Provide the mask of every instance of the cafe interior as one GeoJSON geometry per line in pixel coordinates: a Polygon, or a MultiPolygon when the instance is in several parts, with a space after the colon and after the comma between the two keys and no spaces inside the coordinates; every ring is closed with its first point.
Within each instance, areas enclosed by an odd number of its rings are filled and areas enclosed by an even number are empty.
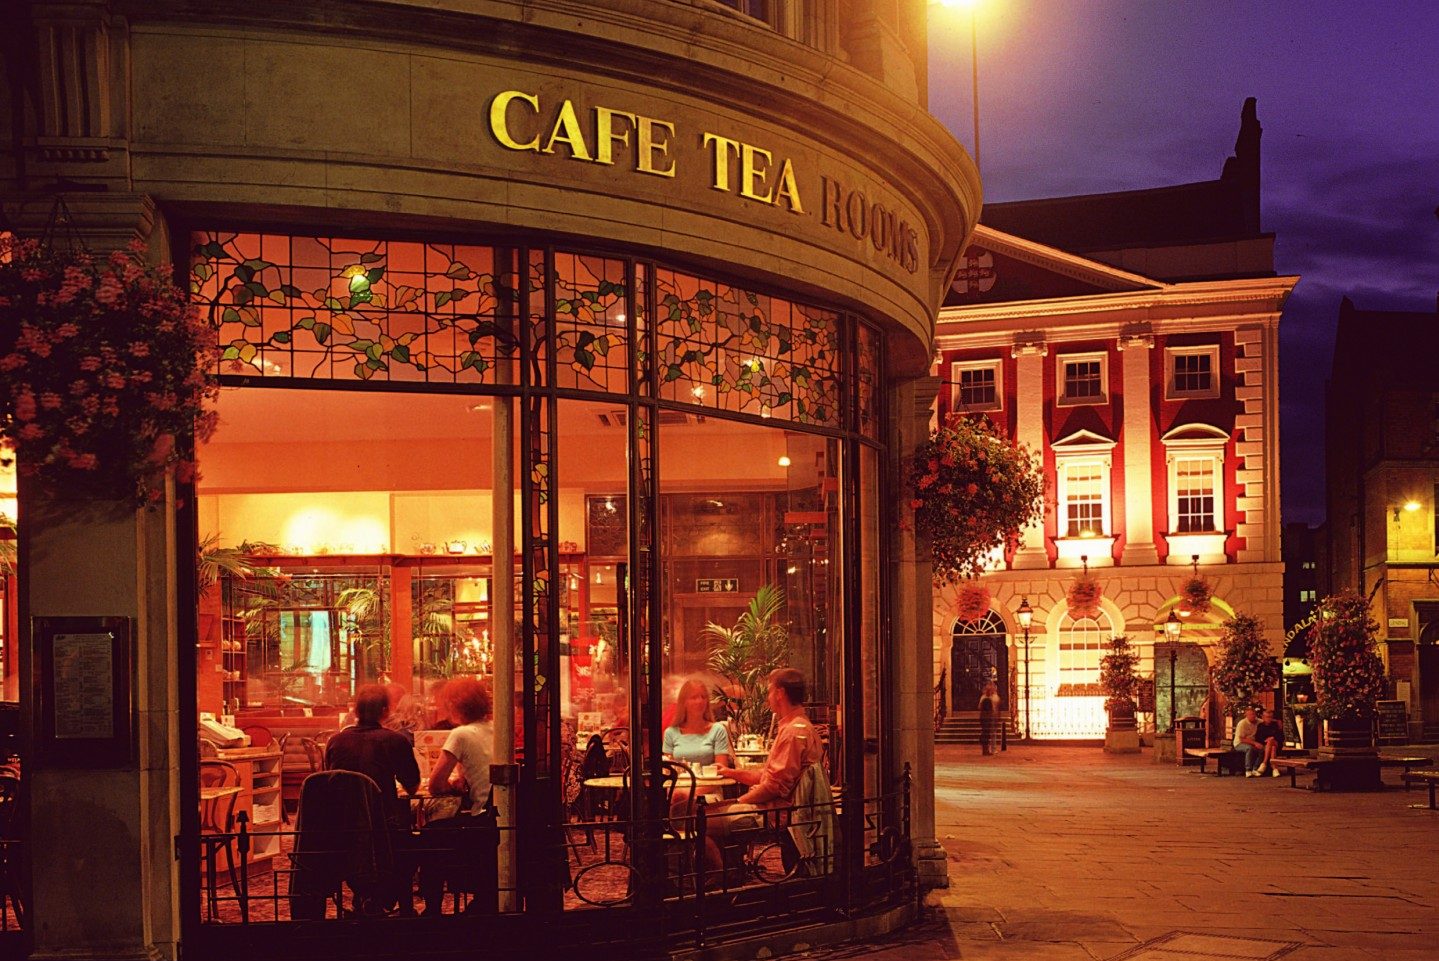
{"type": "MultiPolygon", "coordinates": [[[[680,685],[700,681],[731,744],[730,765],[759,769],[775,733],[763,701],[768,668],[797,667],[807,678],[806,710],[822,737],[824,771],[836,798],[854,798],[855,810],[892,787],[883,760],[878,570],[880,448],[863,438],[866,422],[836,360],[829,374],[829,421],[764,403],[764,393],[692,371],[682,355],[658,393],[637,404],[625,313],[655,311],[664,278],[691,301],[737,295],[779,326],[798,330],[802,308],[783,300],[615,259],[547,252],[548,310],[583,288],[596,292],[583,336],[566,339],[560,320],[535,319],[541,375],[494,352],[495,367],[470,384],[432,382],[438,363],[406,382],[394,363],[377,378],[360,378],[322,350],[309,355],[271,332],[294,323],[294,309],[276,321],[260,306],[252,326],[259,349],[226,351],[215,435],[199,447],[194,509],[199,552],[194,696],[199,736],[201,918],[212,924],[282,922],[299,917],[291,896],[305,832],[321,827],[318,804],[307,812],[307,780],[327,769],[327,741],[354,721],[355,695],[368,683],[387,687],[390,725],[412,740],[422,787],[407,794],[413,836],[455,812],[423,787],[455,720],[444,691],[459,678],[479,678],[493,699],[498,817],[493,892],[458,891],[439,912],[569,910],[633,905],[639,886],[635,838],[646,815],[644,777],[660,775],[668,833],[690,838],[699,806],[737,796],[744,786],[709,764],[660,757],[680,685]],[[767,651],[744,629],[756,600],[775,600],[767,651]],[[562,879],[541,894],[536,875],[562,879]]],[[[228,245],[219,268],[195,274],[197,298],[218,314],[234,294],[223,269],[245,261],[283,264],[271,235],[200,234],[228,245]]],[[[431,244],[332,241],[331,257],[382,262],[434,293],[431,244]]],[[[376,907],[342,885],[312,918],[425,911],[412,869],[403,893],[376,907]]],[[[774,366],[778,340],[753,335],[733,368],[748,376],[774,366]]],[[[823,315],[847,359],[856,338],[878,349],[853,317],[823,315]]],[[[452,259],[498,274],[493,248],[447,248],[452,259]]],[[[394,309],[382,321],[390,338],[404,320],[394,309]]],[[[434,346],[454,325],[422,334],[434,346]]],[[[881,833],[878,815],[856,832],[881,833]]],[[[721,884],[745,883],[722,867],[721,884]]]]}

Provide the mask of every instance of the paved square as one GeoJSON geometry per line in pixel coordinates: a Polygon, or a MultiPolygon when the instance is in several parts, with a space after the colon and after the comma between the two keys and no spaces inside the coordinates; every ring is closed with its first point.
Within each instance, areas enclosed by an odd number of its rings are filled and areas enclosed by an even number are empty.
{"type": "Polygon", "coordinates": [[[949,855],[950,888],[930,894],[931,915],[922,925],[871,951],[846,955],[901,959],[1033,959],[1037,961],[1196,961],[1200,958],[1302,961],[1437,961],[1439,945],[1439,812],[1410,808],[1427,796],[1395,787],[1396,772],[1385,772],[1390,786],[1380,794],[1321,794],[1291,789],[1287,778],[1216,777],[1152,761],[1149,754],[1114,756],[1092,747],[1015,747],[987,758],[972,747],[941,747],[937,758],[938,834],[949,855]]]}

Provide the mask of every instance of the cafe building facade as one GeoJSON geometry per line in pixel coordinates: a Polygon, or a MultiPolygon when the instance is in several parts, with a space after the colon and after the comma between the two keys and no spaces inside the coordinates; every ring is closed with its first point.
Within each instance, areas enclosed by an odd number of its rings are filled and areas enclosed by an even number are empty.
{"type": "Polygon", "coordinates": [[[3,95],[15,120],[0,164],[6,219],[18,235],[65,235],[95,253],[142,241],[153,260],[170,260],[220,341],[219,430],[196,450],[200,475],[145,511],[67,503],[66,492],[19,486],[16,660],[22,723],[17,857],[5,858],[26,910],[14,946],[34,957],[322,956],[583,950],[594,956],[682,951],[806,923],[849,936],[912,918],[920,884],[943,881],[943,855],[934,839],[929,578],[897,506],[903,456],[926,435],[936,384],[929,371],[935,316],[980,207],[978,173],[925,108],[925,3],[577,2],[129,3],[31,3],[3,95]],[[437,719],[445,683],[478,676],[494,691],[492,904],[457,896],[438,918],[381,917],[342,895],[300,921],[293,884],[306,869],[302,785],[365,682],[396,685],[423,730],[437,719]],[[764,595],[778,596],[784,663],[802,670],[833,796],[832,852],[793,864],[789,831],[766,821],[784,855],[767,874],[760,843],[708,879],[699,815],[671,823],[660,737],[679,682],[694,677],[731,697],[741,733],[766,736],[733,664],[747,653],[730,628],[764,595]],[[93,756],[55,749],[55,650],[60,635],[111,638],[113,738],[93,756]],[[578,758],[590,733],[627,761],[616,793],[581,784],[578,758]]]}

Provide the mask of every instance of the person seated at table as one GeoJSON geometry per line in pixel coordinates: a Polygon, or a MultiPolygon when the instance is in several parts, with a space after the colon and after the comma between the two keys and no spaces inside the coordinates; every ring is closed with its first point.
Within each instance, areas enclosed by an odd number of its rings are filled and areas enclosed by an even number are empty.
{"type": "Polygon", "coordinates": [[[782,668],[770,673],[766,702],[777,721],[776,736],[764,765],[758,769],[737,769],[726,766],[720,767],[718,773],[749,787],[734,803],[711,806],[706,843],[707,860],[713,868],[722,866],[719,844],[737,824],[751,819],[735,817],[739,815],[792,806],[796,789],[804,770],[822,760],[823,750],[820,737],[803,709],[806,693],[806,678],[795,668],[782,668]]]}
{"type": "Polygon", "coordinates": [[[415,732],[424,728],[423,705],[399,682],[392,682],[385,685],[388,700],[389,710],[382,724],[386,728],[402,734],[413,744],[415,732]]]}
{"type": "Polygon", "coordinates": [[[1262,760],[1259,769],[1262,773],[1267,768],[1272,777],[1279,777],[1281,772],[1271,764],[1277,756],[1282,746],[1282,728],[1279,722],[1263,708],[1258,708],[1257,713],[1257,728],[1254,740],[1263,746],[1262,760]]]}
{"type": "Polygon", "coordinates": [[[494,732],[491,719],[492,703],[488,687],[476,678],[454,678],[445,686],[446,701],[456,726],[449,731],[428,783],[429,792],[436,797],[459,794],[463,799],[459,815],[430,821],[423,830],[420,885],[426,915],[439,913],[445,888],[477,895],[467,910],[493,911],[494,879],[493,847],[497,840],[494,817],[490,810],[490,766],[493,755],[494,732]]]}
{"type": "Polygon", "coordinates": [[[484,683],[474,678],[460,677],[451,680],[445,690],[446,700],[454,726],[449,732],[428,782],[429,792],[435,797],[451,794],[468,796],[470,809],[477,810],[488,804],[490,788],[490,766],[493,755],[494,734],[491,719],[492,704],[489,691],[484,683]],[[458,764],[458,776],[452,778],[458,764]]]}
{"type": "MultiPolygon", "coordinates": [[[[711,701],[706,687],[701,681],[691,679],[681,685],[675,699],[673,723],[664,730],[662,754],[693,767],[715,764],[727,766],[732,763],[727,729],[723,723],[715,720],[711,701]]],[[[676,787],[671,798],[671,816],[677,816],[688,808],[690,797],[689,789],[676,787]]]]}
{"type": "Polygon", "coordinates": [[[697,680],[688,680],[681,686],[676,697],[674,721],[663,733],[663,754],[691,765],[731,764],[731,753],[727,729],[723,723],[715,720],[711,700],[704,684],[697,680]]]}
{"type": "Polygon", "coordinates": [[[409,811],[408,803],[397,795],[396,782],[409,794],[415,793],[420,784],[420,773],[410,742],[402,735],[383,726],[389,710],[388,694],[380,684],[363,685],[356,694],[354,709],[357,723],[340,731],[329,739],[325,753],[326,769],[357,772],[370,777],[380,790],[387,820],[393,828],[408,827],[409,811]]]}

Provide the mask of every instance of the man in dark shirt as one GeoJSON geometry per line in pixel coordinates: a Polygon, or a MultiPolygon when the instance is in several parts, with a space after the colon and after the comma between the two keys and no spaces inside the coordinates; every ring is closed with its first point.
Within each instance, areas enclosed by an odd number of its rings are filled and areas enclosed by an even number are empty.
{"type": "Polygon", "coordinates": [[[379,788],[388,821],[395,827],[406,827],[408,822],[408,803],[398,797],[396,781],[411,795],[419,788],[420,774],[410,742],[401,734],[380,726],[389,710],[386,689],[378,684],[367,684],[357,692],[355,707],[357,723],[339,732],[330,739],[326,751],[327,769],[358,772],[369,776],[379,788]]]}

